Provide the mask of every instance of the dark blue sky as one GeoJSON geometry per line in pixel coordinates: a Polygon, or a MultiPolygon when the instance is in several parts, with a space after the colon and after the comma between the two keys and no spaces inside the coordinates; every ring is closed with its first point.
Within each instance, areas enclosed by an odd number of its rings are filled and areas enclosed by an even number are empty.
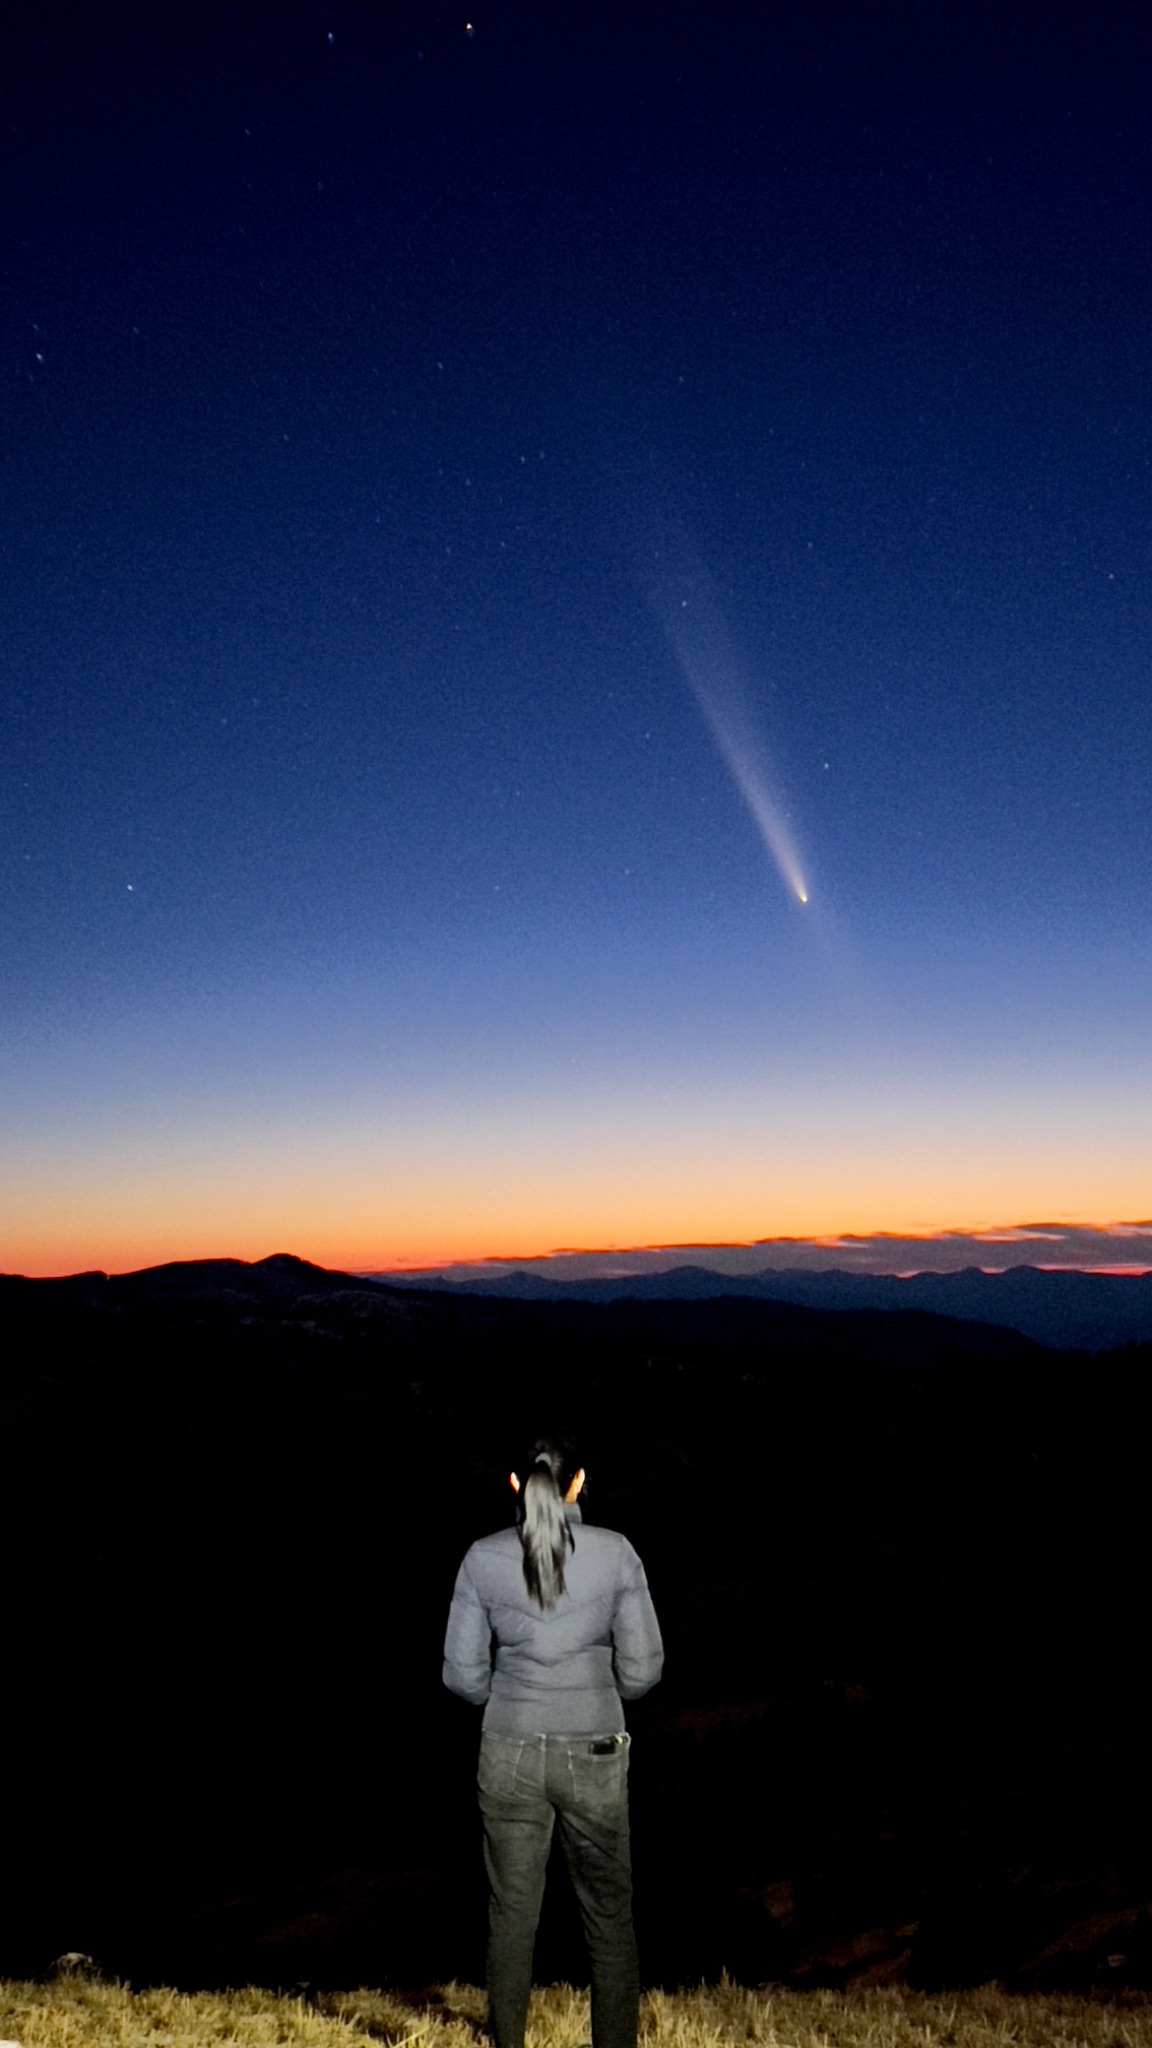
{"type": "Polygon", "coordinates": [[[45,1270],[277,1245],[360,1265],[594,1244],[1147,1215],[1149,1137],[1149,592],[1152,130],[1144,11],[591,6],[286,5],[34,9],[15,27],[4,103],[6,340],[2,551],[5,1147],[0,1264],[45,1270]],[[792,847],[810,901],[797,902],[764,815],[792,847]]]}

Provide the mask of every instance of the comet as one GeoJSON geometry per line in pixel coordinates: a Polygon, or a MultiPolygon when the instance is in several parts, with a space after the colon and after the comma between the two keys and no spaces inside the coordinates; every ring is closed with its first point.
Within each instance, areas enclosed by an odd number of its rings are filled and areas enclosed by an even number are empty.
{"type": "Polygon", "coordinates": [[[742,680],[740,666],[721,622],[704,571],[684,545],[674,551],[684,559],[675,596],[666,584],[652,593],[651,602],[682,674],[739,793],[753,819],[766,850],[787,890],[800,905],[808,905],[809,893],[800,858],[742,680]]]}

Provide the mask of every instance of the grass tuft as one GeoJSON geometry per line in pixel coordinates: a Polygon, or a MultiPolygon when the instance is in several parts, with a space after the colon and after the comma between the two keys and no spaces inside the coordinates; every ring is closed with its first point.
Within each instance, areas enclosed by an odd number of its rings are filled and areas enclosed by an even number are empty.
{"type": "MultiPolygon", "coordinates": [[[[695,1990],[646,1994],[641,2013],[641,2048],[1152,2048],[1152,1997],[1134,1992],[1108,1999],[1009,1995],[994,1987],[954,1994],[925,1994],[892,1987],[851,1992],[750,1989],[726,1981],[695,1990]]],[[[324,1995],[310,2002],[257,1989],[188,1995],[162,1988],[139,1990],[71,1970],[46,1984],[0,1983],[0,2039],[27,2048],[377,2048],[474,2048],[483,2031],[485,1996],[477,1988],[452,1983],[416,1998],[370,1989],[324,1995]]],[[[562,1984],[533,1993],[527,2048],[581,2048],[589,2039],[587,1995],[562,1984]]]]}

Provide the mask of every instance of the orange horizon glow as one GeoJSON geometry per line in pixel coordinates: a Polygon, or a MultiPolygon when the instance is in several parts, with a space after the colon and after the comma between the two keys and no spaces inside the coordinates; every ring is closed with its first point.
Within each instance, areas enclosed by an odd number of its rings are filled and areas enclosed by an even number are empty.
{"type": "MultiPolygon", "coordinates": [[[[980,1221],[968,1224],[861,1227],[857,1222],[838,1231],[823,1229],[721,1236],[717,1234],[557,1242],[538,1231],[494,1240],[468,1235],[407,1236],[401,1246],[346,1235],[337,1228],[293,1231],[288,1237],[262,1225],[191,1232],[178,1226],[156,1225],[102,1240],[84,1229],[55,1241],[28,1242],[21,1255],[0,1243],[0,1271],[30,1278],[58,1278],[85,1272],[128,1273],[167,1264],[230,1258],[250,1264],[278,1253],[290,1253],[318,1266],[345,1272],[435,1272],[449,1266],[498,1266],[576,1257],[608,1259],[739,1248],[851,1251],[866,1243],[882,1259],[885,1242],[897,1243],[905,1255],[897,1271],[908,1273],[919,1270],[906,1264],[908,1242],[941,1246],[958,1240],[986,1272],[1005,1270],[1009,1260],[987,1255],[1011,1245],[1019,1256],[1013,1261],[1052,1271],[1073,1270],[1134,1277],[1152,1270],[1152,1255],[1147,1263],[1116,1260],[1114,1245],[1100,1263],[1042,1255],[1047,1246],[1035,1239],[1036,1256],[1026,1257],[1032,1231],[980,1221]]],[[[1054,1227],[1101,1234],[1103,1238],[1147,1233],[1149,1224],[1092,1221],[1067,1213],[1047,1217],[1054,1227]]]]}
{"type": "Polygon", "coordinates": [[[284,1250],[339,1271],[409,1271],[551,1258],[574,1246],[621,1256],[655,1248],[752,1245],[783,1240],[814,1249],[864,1237],[888,1270],[907,1265],[909,1253],[883,1240],[983,1239],[970,1261],[991,1264],[1069,1257],[1061,1243],[1020,1250],[1015,1219],[1041,1217],[1063,1230],[1100,1231],[1100,1263],[1128,1262],[1140,1246],[1105,1241],[1113,1220],[1152,1213],[1148,1129],[1127,1087],[1073,1089],[1046,1072],[1023,1090],[1011,1073],[985,1079],[978,1093],[941,1091],[930,1074],[810,1074],[802,1063],[793,1071],[723,1075],[704,1085],[690,1066],[641,1082],[547,1081],[528,1070],[518,1079],[413,1088],[277,1080],[255,1095],[130,1088],[122,1099],[65,1092],[25,1105],[6,1144],[0,1175],[0,1269],[42,1278],[94,1269],[115,1273],[210,1256],[255,1260],[284,1250]]]}

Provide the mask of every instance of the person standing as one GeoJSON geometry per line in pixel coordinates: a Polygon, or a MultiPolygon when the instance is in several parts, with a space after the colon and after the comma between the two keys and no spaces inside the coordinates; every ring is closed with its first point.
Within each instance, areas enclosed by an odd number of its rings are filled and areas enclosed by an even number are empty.
{"type": "Polygon", "coordinates": [[[624,1727],[623,1701],[639,1698],[657,1684],[664,1664],[661,1637],[640,1557],[623,1534],[584,1523],[578,1503],[585,1472],[570,1449],[541,1438],[510,1477],[517,1501],[517,1525],[473,1542],[456,1577],[444,1647],[443,1681],[456,1695],[484,1708],[478,1778],[489,1894],[487,1969],[490,2029],[496,2048],[523,2048],[536,1933],[553,1830],[557,1824],[590,1952],[592,2048],[636,2048],[640,1980],[634,1934],[627,1788],[630,1738],[624,1727]]]}

